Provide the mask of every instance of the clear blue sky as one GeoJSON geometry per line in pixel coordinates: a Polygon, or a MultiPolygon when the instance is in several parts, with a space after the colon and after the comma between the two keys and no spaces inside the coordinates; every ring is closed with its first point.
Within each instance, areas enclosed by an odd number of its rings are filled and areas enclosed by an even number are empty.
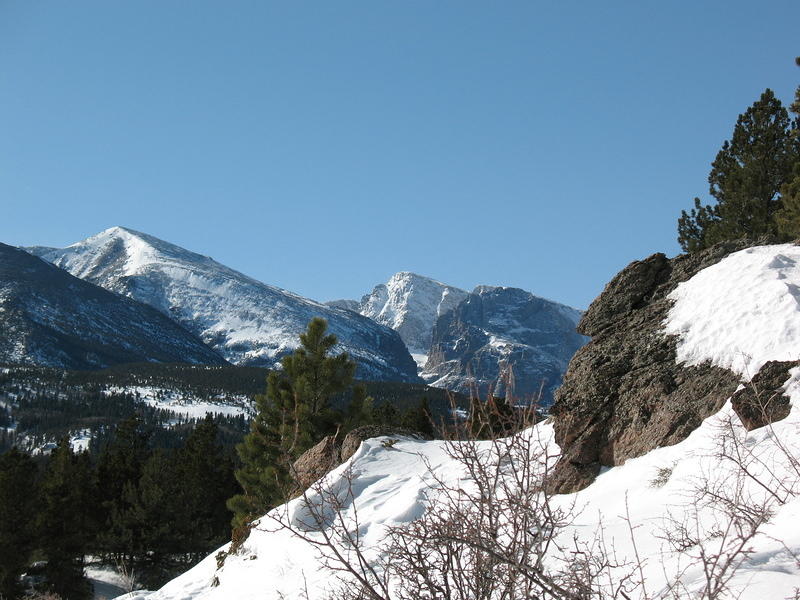
{"type": "Polygon", "coordinates": [[[675,221],[694,195],[706,195],[709,164],[739,115],[769,86],[787,103],[800,80],[794,57],[800,53],[800,2],[482,2],[453,1],[275,2],[143,0],[120,2],[0,0],[0,241],[16,245],[67,245],[114,225],[131,227],[197,251],[264,281],[316,299],[357,298],[398,270],[412,270],[467,289],[477,284],[513,285],[584,309],[621,266],[657,251],[677,254],[675,221]]]}

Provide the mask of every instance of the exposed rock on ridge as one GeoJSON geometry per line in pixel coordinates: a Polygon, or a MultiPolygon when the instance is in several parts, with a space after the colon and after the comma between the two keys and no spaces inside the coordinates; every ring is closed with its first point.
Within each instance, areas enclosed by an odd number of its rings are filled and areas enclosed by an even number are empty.
{"type": "Polygon", "coordinates": [[[790,409],[789,398],[783,395],[785,383],[789,377],[789,370],[800,365],[800,361],[770,361],[764,365],[748,384],[734,394],[731,399],[732,406],[748,431],[762,427],[772,422],[781,420],[789,415],[790,409]]]}
{"type": "Polygon", "coordinates": [[[515,288],[479,286],[453,310],[441,316],[434,327],[431,349],[422,376],[432,385],[468,394],[477,393],[484,398],[489,390],[496,395],[507,395],[501,374],[510,368],[513,375],[513,397],[524,399],[536,398],[541,390],[543,404],[549,404],[575,351],[587,341],[574,328],[581,315],[580,311],[515,288]],[[499,381],[504,389],[496,388],[499,381]]]}
{"type": "MultiPolygon", "coordinates": [[[[613,466],[660,446],[672,445],[684,439],[706,418],[717,411],[736,390],[741,377],[729,370],[707,364],[687,367],[676,363],[676,337],[663,334],[663,325],[672,304],[667,295],[679,284],[733,252],[770,241],[725,242],[693,255],[682,255],[670,260],[660,253],[630,264],[613,279],[585,313],[577,330],[593,339],[572,358],[561,388],[556,393],[552,411],[556,440],[563,452],[550,480],[553,491],[565,493],[582,489],[592,482],[603,466],[613,466]]],[[[785,373],[788,365],[781,364],[777,369],[785,373]]]]}
{"type": "MultiPolygon", "coordinates": [[[[431,344],[432,331],[437,318],[454,308],[468,296],[466,291],[411,272],[398,272],[390,278],[386,284],[378,284],[370,294],[364,296],[356,309],[361,314],[396,330],[413,354],[427,354],[431,344]]],[[[348,301],[334,301],[334,305],[352,309],[352,305],[341,304],[348,301]]]]}
{"type": "Polygon", "coordinates": [[[375,425],[367,425],[355,429],[347,433],[340,443],[335,436],[329,435],[301,455],[293,464],[294,475],[296,482],[296,494],[300,494],[333,469],[354,455],[363,441],[373,438],[385,436],[402,436],[423,439],[430,439],[430,437],[406,428],[375,425]]]}

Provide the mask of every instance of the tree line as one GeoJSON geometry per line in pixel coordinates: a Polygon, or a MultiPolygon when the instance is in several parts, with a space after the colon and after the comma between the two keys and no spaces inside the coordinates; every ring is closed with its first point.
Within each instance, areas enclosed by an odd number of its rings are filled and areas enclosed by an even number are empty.
{"type": "Polygon", "coordinates": [[[154,448],[147,430],[136,417],[122,422],[96,459],[87,452],[74,452],[66,436],[47,457],[38,460],[14,447],[0,456],[0,598],[17,598],[29,590],[19,576],[27,570],[38,577],[28,579],[40,590],[71,599],[90,598],[92,587],[83,574],[87,556],[96,557],[99,562],[136,576],[142,585],[159,585],[229,540],[229,515],[224,501],[236,491],[232,455],[220,443],[218,427],[209,415],[193,429],[182,446],[174,449],[154,448]]]}

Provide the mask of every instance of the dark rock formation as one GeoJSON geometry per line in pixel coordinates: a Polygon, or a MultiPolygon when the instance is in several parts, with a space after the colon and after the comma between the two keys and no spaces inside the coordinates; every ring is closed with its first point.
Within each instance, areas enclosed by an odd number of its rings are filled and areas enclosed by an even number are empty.
{"type": "Polygon", "coordinates": [[[790,405],[789,398],[783,394],[783,386],[790,377],[789,370],[794,367],[800,365],[800,361],[793,361],[785,362],[771,361],[766,363],[745,387],[734,394],[731,400],[733,408],[748,431],[759,428],[787,417],[790,411],[790,405]]]}
{"type": "Polygon", "coordinates": [[[302,454],[293,464],[293,473],[298,495],[308,488],[314,483],[339,464],[339,445],[336,440],[335,436],[327,436],[314,446],[302,454]]]}
{"type": "Polygon", "coordinates": [[[396,436],[415,437],[421,439],[432,439],[428,436],[405,428],[374,425],[369,425],[357,428],[347,433],[341,443],[333,436],[327,436],[297,459],[293,466],[296,485],[296,495],[300,495],[305,490],[337,466],[353,456],[363,441],[372,438],[386,436],[396,436]]]}
{"type": "Polygon", "coordinates": [[[655,254],[644,260],[633,262],[614,278],[589,308],[578,325],[578,332],[591,336],[591,341],[576,353],[556,394],[553,409],[555,436],[563,454],[554,470],[550,484],[553,491],[566,493],[582,489],[592,482],[602,466],[614,466],[657,447],[671,445],[681,441],[706,418],[718,410],[737,388],[741,377],[732,372],[709,364],[688,367],[676,364],[676,339],[661,332],[672,302],[666,297],[679,284],[733,252],[770,241],[724,242],[699,253],[668,259],[662,254],[655,254]]]}
{"type": "Polygon", "coordinates": [[[376,437],[391,436],[399,436],[412,437],[420,439],[432,439],[431,437],[416,431],[401,427],[393,427],[377,425],[367,425],[355,429],[349,432],[343,439],[340,449],[340,462],[343,462],[353,456],[360,446],[363,441],[376,437]]]}

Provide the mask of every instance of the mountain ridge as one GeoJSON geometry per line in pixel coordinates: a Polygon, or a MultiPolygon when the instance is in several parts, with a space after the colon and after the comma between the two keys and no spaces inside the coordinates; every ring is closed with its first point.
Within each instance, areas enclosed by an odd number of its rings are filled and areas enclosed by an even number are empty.
{"type": "Polygon", "coordinates": [[[67,272],[22,250],[0,243],[0,319],[3,323],[4,336],[0,346],[0,354],[5,362],[82,369],[100,368],[121,363],[146,361],[206,364],[226,364],[224,358],[183,327],[149,306],[121,296],[73,276],[67,272]]]}
{"type": "Polygon", "coordinates": [[[232,363],[245,365],[277,367],[281,357],[297,348],[299,335],[314,315],[328,320],[329,330],[339,338],[338,351],[347,351],[358,364],[358,376],[367,379],[381,379],[413,382],[418,381],[415,364],[397,333],[367,318],[339,308],[331,307],[259,281],[215,261],[210,257],[190,251],[145,233],[116,226],[62,249],[35,247],[28,249],[76,276],[116,293],[133,298],[159,310],[193,333],[232,363]]]}

